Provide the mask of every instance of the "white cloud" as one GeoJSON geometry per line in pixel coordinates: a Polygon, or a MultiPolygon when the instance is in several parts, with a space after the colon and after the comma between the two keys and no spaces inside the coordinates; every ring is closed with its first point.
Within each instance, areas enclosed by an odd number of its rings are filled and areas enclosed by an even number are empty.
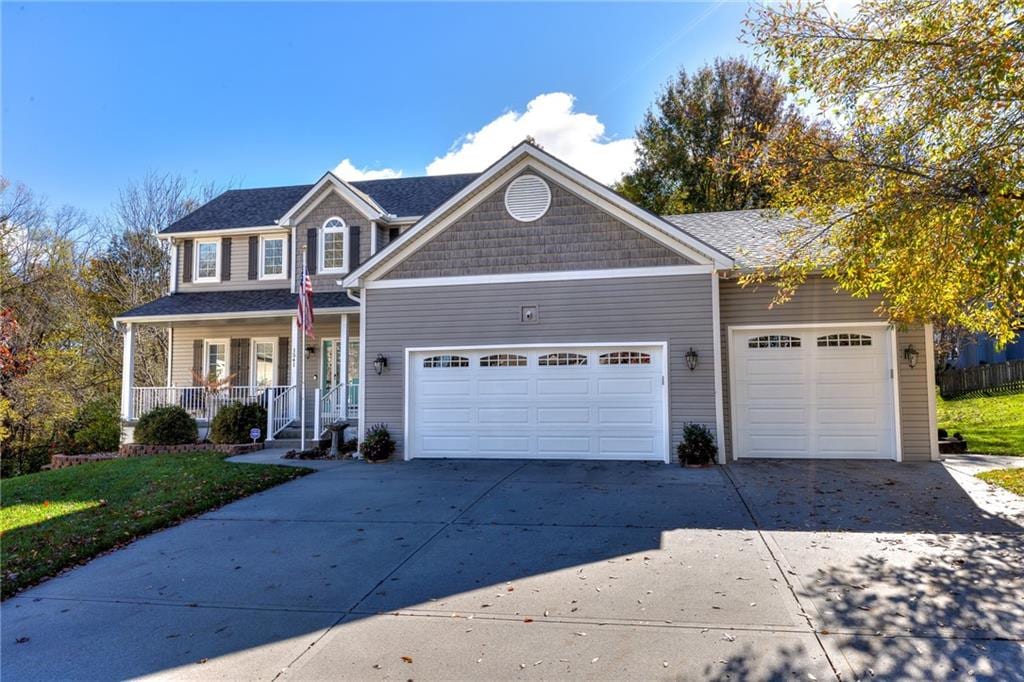
{"type": "Polygon", "coordinates": [[[539,95],[529,102],[525,112],[509,111],[499,116],[476,131],[467,134],[455,143],[448,153],[433,160],[426,168],[428,175],[482,171],[528,136],[550,153],[603,183],[609,184],[618,180],[635,165],[636,151],[634,138],[610,140],[605,137],[605,127],[595,115],[574,111],[574,97],[569,93],[556,92],[539,95]]]}
{"type": "Polygon", "coordinates": [[[379,179],[397,178],[402,176],[402,171],[389,168],[376,169],[358,168],[353,164],[349,158],[344,158],[333,170],[334,175],[343,180],[348,181],[370,180],[379,179]]]}

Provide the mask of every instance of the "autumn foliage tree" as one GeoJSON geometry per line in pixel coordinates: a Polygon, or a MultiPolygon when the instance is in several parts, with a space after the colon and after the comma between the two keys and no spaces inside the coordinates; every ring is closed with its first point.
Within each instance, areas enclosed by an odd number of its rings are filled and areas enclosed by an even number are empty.
{"type": "Polygon", "coordinates": [[[789,255],[777,269],[747,277],[748,281],[777,277],[780,300],[785,300],[811,272],[822,272],[854,295],[882,294],[882,312],[898,323],[939,321],[1009,341],[1020,328],[1024,291],[1024,0],[862,0],[851,17],[836,16],[822,2],[757,5],[747,16],[747,32],[762,58],[786,75],[790,94],[818,113],[815,125],[760,141],[748,151],[749,158],[770,163],[758,167],[759,178],[770,173],[772,206],[799,219],[785,237],[789,255]]]}

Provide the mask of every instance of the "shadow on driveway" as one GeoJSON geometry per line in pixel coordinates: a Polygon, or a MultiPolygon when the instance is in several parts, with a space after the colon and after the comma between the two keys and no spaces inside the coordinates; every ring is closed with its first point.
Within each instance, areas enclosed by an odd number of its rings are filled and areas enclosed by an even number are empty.
{"type": "MultiPolygon", "coordinates": [[[[395,676],[522,676],[518,658],[545,649],[532,676],[584,675],[597,677],[644,669],[652,676],[713,676],[746,671],[757,677],[830,672],[802,610],[837,648],[836,660],[882,642],[894,660],[909,659],[912,637],[1021,637],[1020,525],[979,508],[941,465],[762,462],[701,470],[633,463],[441,461],[373,465],[354,463],[323,470],[149,537],[5,602],[2,615],[3,672],[6,679],[87,679],[165,674],[173,676],[271,678],[301,658],[301,676],[395,676]],[[484,627],[474,628],[468,617],[487,622],[487,641],[516,668],[475,668],[484,627]],[[618,652],[614,662],[592,650],[598,640],[576,634],[603,624],[620,628],[607,644],[618,652]],[[401,662],[402,648],[420,651],[441,667],[427,668],[401,662]],[[898,550],[889,550],[889,534],[924,534],[898,550]],[[588,667],[569,671],[560,657],[588,667]],[[400,612],[406,617],[373,618],[380,612],[400,612]]],[[[1004,672],[1024,669],[1019,643],[1001,642],[995,667],[1004,672]]],[[[936,668],[966,665],[967,656],[936,646],[936,668]]],[[[912,668],[892,662],[894,677],[912,668]]]]}

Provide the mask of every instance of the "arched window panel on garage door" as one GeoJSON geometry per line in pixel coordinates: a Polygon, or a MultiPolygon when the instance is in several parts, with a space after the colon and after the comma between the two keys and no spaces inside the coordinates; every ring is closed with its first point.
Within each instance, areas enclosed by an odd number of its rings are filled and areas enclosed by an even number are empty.
{"type": "Polygon", "coordinates": [[[482,357],[480,360],[480,367],[524,367],[528,365],[527,357],[523,355],[506,353],[499,353],[482,357]]]}
{"type": "Polygon", "coordinates": [[[764,335],[748,338],[748,348],[797,348],[801,347],[801,338],[792,336],[786,335],[771,334],[773,335],[764,335]]]}
{"type": "Polygon", "coordinates": [[[616,351],[599,355],[599,364],[604,365],[647,365],[651,364],[651,355],[647,353],[635,351],[616,351]]]}
{"type": "Polygon", "coordinates": [[[463,356],[453,355],[439,355],[427,357],[423,361],[423,368],[462,368],[469,367],[469,359],[463,356]]]}
{"type": "Polygon", "coordinates": [[[872,337],[869,335],[854,333],[836,333],[817,337],[817,347],[839,347],[862,346],[872,346],[872,337]]]}
{"type": "Polygon", "coordinates": [[[560,352],[558,353],[551,353],[540,356],[537,363],[541,366],[582,366],[587,365],[587,355],[569,352],[560,352]]]}

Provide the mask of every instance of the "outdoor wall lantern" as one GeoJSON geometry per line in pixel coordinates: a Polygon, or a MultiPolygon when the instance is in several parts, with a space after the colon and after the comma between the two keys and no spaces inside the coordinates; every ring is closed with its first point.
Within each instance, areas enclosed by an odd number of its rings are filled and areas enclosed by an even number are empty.
{"type": "Polygon", "coordinates": [[[379,352],[377,356],[373,362],[373,366],[377,375],[381,375],[386,367],[388,366],[388,360],[386,356],[379,352]]]}
{"type": "Polygon", "coordinates": [[[915,349],[913,345],[908,345],[904,352],[904,357],[911,369],[915,367],[917,363],[919,352],[915,349]]]}
{"type": "Polygon", "coordinates": [[[315,353],[315,346],[309,345],[305,347],[305,358],[308,359],[312,357],[315,353]]]}
{"type": "Polygon", "coordinates": [[[690,371],[694,371],[698,364],[698,353],[691,347],[685,355],[685,360],[688,367],[690,371]]]}

